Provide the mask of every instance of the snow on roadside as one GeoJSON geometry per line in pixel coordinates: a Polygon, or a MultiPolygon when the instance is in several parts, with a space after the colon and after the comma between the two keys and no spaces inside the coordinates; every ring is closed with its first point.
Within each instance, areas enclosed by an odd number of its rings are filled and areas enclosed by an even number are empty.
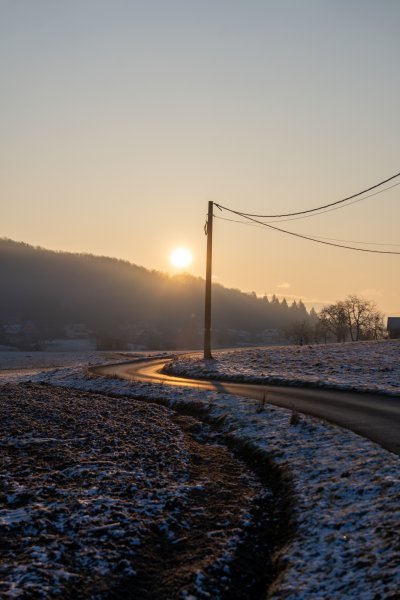
{"type": "MultiPolygon", "coordinates": [[[[225,394],[192,389],[146,384],[92,376],[81,366],[41,373],[31,379],[55,385],[153,400],[165,399],[171,407],[191,404],[208,410],[211,417],[223,423],[224,430],[234,439],[262,451],[290,475],[296,498],[295,517],[297,524],[296,537],[281,550],[280,560],[283,568],[270,597],[276,600],[281,599],[362,598],[366,600],[378,598],[397,598],[400,584],[398,532],[400,519],[400,459],[371,442],[345,430],[302,415],[299,421],[291,419],[291,411],[225,394]]],[[[230,371],[238,370],[238,362],[244,359],[246,353],[234,351],[230,356],[239,355],[238,360],[230,371]]],[[[342,358],[342,364],[351,364],[353,357],[342,358]]],[[[375,358],[367,361],[372,369],[375,358]]],[[[397,344],[386,343],[395,350],[397,344]]],[[[250,356],[259,351],[251,349],[250,356]]],[[[392,363],[388,360],[388,369],[392,368],[392,363]]],[[[229,359],[225,359],[225,365],[229,365],[229,359]]],[[[328,348],[329,355],[335,354],[328,348]]]]}
{"type": "Polygon", "coordinates": [[[6,381],[19,380],[22,375],[29,375],[41,372],[46,369],[51,369],[82,365],[83,366],[100,364],[104,364],[108,362],[115,362],[119,360],[141,358],[155,353],[121,352],[110,352],[102,351],[98,352],[92,351],[86,352],[54,351],[39,351],[25,352],[13,350],[0,351],[0,382],[4,380],[6,381]]]}
{"type": "Polygon", "coordinates": [[[199,377],[266,384],[293,385],[319,387],[327,387],[337,389],[367,391],[392,395],[400,395],[400,341],[378,341],[304,346],[276,346],[213,352],[217,361],[203,361],[200,354],[181,357],[170,366],[168,372],[199,377]]]}

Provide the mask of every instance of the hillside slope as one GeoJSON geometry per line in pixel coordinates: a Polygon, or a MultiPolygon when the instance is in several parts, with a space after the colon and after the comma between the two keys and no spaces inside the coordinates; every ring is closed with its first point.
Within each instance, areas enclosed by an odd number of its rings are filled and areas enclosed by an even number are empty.
{"type": "MultiPolygon", "coordinates": [[[[2,238],[0,242],[0,276],[2,292],[0,296],[0,321],[3,343],[13,343],[12,336],[18,336],[23,328],[27,337],[46,339],[63,336],[70,325],[82,324],[81,335],[89,330],[102,346],[122,346],[126,344],[156,348],[197,347],[201,346],[204,305],[204,280],[187,274],[173,277],[113,258],[46,250],[2,238]]],[[[215,344],[233,344],[241,342],[262,342],[262,332],[267,329],[281,330],[294,320],[304,319],[308,316],[303,304],[295,304],[291,307],[274,299],[274,302],[213,284],[213,332],[215,344]]],[[[79,330],[72,329],[73,334],[79,335],[79,330]]]]}

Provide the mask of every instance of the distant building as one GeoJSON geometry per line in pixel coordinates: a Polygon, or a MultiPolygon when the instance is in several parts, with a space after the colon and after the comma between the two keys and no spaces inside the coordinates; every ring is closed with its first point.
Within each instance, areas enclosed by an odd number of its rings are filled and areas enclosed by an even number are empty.
{"type": "Polygon", "coordinates": [[[389,338],[392,339],[400,339],[400,317],[388,317],[387,329],[389,334],[389,338]]]}

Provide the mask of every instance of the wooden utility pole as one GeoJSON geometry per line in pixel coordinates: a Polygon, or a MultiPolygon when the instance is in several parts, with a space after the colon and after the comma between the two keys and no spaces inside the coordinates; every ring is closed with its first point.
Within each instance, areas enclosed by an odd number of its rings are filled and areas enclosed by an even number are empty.
{"type": "Polygon", "coordinates": [[[208,216],[205,228],[205,232],[207,236],[207,256],[206,275],[205,298],[205,318],[204,341],[204,359],[207,360],[213,359],[211,352],[211,291],[212,269],[212,242],[213,220],[213,201],[208,201],[208,216]]]}

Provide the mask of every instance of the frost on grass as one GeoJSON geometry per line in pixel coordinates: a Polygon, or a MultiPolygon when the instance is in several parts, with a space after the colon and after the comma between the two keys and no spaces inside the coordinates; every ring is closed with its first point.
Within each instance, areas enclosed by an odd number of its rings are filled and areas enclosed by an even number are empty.
{"type": "Polygon", "coordinates": [[[381,342],[359,342],[343,344],[330,344],[306,346],[281,346],[261,348],[254,348],[214,352],[216,361],[203,361],[200,355],[180,357],[166,368],[167,372],[197,377],[266,384],[295,385],[303,385],[348,390],[368,391],[396,395],[400,395],[400,341],[383,341],[381,342]]]}
{"type": "Polygon", "coordinates": [[[92,585],[94,593],[107,586],[107,578],[134,574],[131,564],[151,526],[169,529],[177,518],[177,512],[167,508],[168,503],[184,495],[188,477],[188,458],[179,428],[170,421],[168,409],[123,399],[110,403],[110,399],[99,395],[88,397],[80,393],[57,392],[31,385],[20,386],[8,385],[1,388],[1,452],[2,458],[0,508],[0,526],[2,553],[0,564],[0,596],[15,597],[28,593],[37,598],[50,596],[73,589],[77,585],[92,585]]]}
{"type": "MultiPolygon", "coordinates": [[[[373,443],[342,429],[303,416],[293,419],[291,411],[265,405],[261,411],[255,403],[235,396],[191,389],[104,379],[90,375],[78,367],[39,374],[36,379],[51,384],[135,397],[139,396],[152,401],[162,400],[172,406],[195,406],[206,411],[236,442],[250,447],[273,461],[287,476],[295,492],[296,504],[293,516],[297,523],[296,536],[284,546],[276,558],[280,566],[280,574],[268,597],[278,600],[362,598],[366,600],[397,598],[400,587],[400,548],[399,544],[400,500],[400,459],[373,443]]],[[[398,387],[398,343],[372,344],[365,343],[315,349],[315,363],[328,362],[335,353],[349,352],[331,364],[332,376],[336,379],[341,362],[347,375],[333,383],[364,389],[366,374],[371,373],[370,381],[381,391],[389,393],[398,387]],[[374,358],[367,355],[369,351],[377,353],[374,358]],[[362,356],[357,367],[356,356],[362,356]]],[[[260,362],[268,356],[269,365],[273,360],[268,352],[276,350],[275,360],[286,357],[296,372],[314,376],[318,365],[308,371],[304,364],[296,367],[296,360],[304,360],[306,350],[300,348],[251,350],[248,355],[243,351],[218,356],[217,366],[233,373],[238,371],[239,362],[245,368],[255,360],[251,372],[264,378],[268,368],[260,362]]],[[[197,596],[201,598],[205,574],[200,571],[197,583],[197,596]]],[[[194,366],[205,376],[210,367],[197,361],[194,366]]],[[[282,359],[285,377],[290,381],[289,370],[282,359]]],[[[308,366],[313,352],[308,348],[308,366]]],[[[191,366],[194,361],[185,361],[185,365],[191,366]]]]}
{"type": "MultiPolygon", "coordinates": [[[[0,477],[0,598],[88,598],[131,597],[166,600],[175,597],[197,597],[198,583],[202,582],[202,597],[234,598],[230,592],[238,559],[238,548],[245,544],[254,544],[258,529],[255,516],[264,504],[270,505],[270,495],[255,477],[219,443],[217,435],[191,416],[178,416],[168,408],[151,403],[29,383],[0,386],[0,450],[2,458],[0,477]]],[[[244,589],[253,589],[255,570],[240,581],[244,589]]]]}

